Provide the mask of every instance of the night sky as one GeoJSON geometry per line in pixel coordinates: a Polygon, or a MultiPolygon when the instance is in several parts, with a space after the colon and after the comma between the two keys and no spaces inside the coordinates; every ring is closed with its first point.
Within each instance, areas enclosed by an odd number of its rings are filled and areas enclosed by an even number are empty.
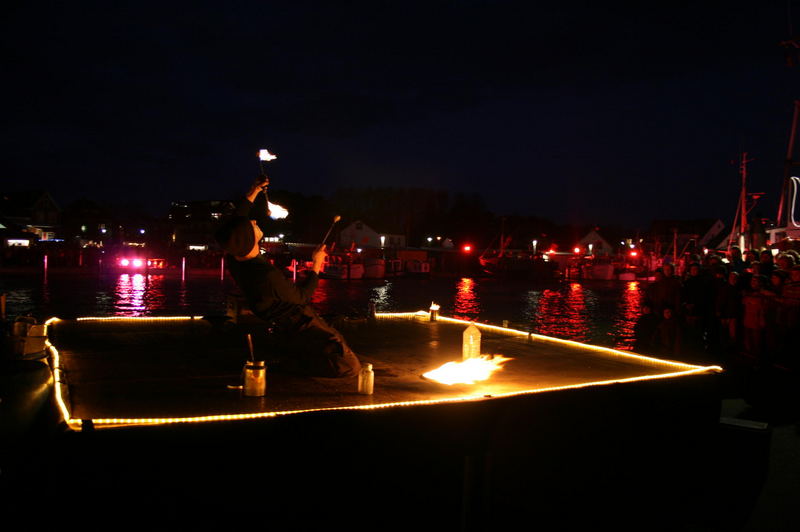
{"type": "Polygon", "coordinates": [[[789,68],[780,44],[800,28],[800,1],[610,3],[606,2],[465,1],[383,2],[207,2],[105,2],[18,2],[2,16],[5,99],[1,159],[3,187],[46,187],[62,207],[82,196],[115,203],[138,203],[154,214],[165,214],[169,201],[236,197],[258,173],[257,149],[267,147],[280,158],[268,166],[274,188],[325,196],[342,186],[426,187],[481,195],[495,214],[535,215],[563,223],[623,224],[645,228],[652,219],[717,217],[732,221],[739,191],[737,159],[743,149],[755,159],[749,166],[753,191],[768,193],[756,209],[774,218],[794,99],[800,97],[800,67],[789,68]]]}

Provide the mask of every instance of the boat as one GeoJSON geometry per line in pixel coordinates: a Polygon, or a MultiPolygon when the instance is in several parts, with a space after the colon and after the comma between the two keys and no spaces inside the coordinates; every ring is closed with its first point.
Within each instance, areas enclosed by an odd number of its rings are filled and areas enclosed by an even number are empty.
{"type": "MultiPolygon", "coordinates": [[[[795,155],[795,144],[797,137],[797,125],[800,118],[800,100],[795,100],[792,120],[786,157],[784,163],[784,175],[778,205],[775,227],[768,230],[770,247],[781,251],[791,249],[800,250],[800,213],[797,212],[798,194],[800,187],[800,178],[796,174],[800,166],[800,162],[795,155]]],[[[745,194],[745,180],[743,176],[742,194],[745,194]]],[[[743,229],[746,229],[746,223],[742,223],[743,229]]],[[[740,200],[740,204],[744,205],[744,202],[740,200]]]]}
{"type": "Polygon", "coordinates": [[[407,276],[414,277],[426,277],[430,276],[431,269],[430,266],[431,266],[429,261],[425,260],[412,259],[405,262],[405,272],[407,276]]]}
{"type": "Polygon", "coordinates": [[[395,258],[389,258],[385,260],[385,275],[388,277],[398,277],[404,275],[403,265],[402,260],[395,258]]]}
{"type": "Polygon", "coordinates": [[[384,259],[376,257],[368,257],[364,259],[364,273],[363,278],[368,279],[383,279],[386,274],[386,262],[384,259]]]}
{"type": "Polygon", "coordinates": [[[526,250],[514,250],[507,248],[511,241],[511,236],[504,236],[502,229],[499,238],[500,245],[499,249],[486,248],[478,258],[482,271],[489,276],[514,277],[526,277],[538,279],[556,279],[560,277],[559,266],[555,261],[545,259],[545,255],[526,250]]]}
{"type": "Polygon", "coordinates": [[[105,268],[116,273],[140,274],[151,273],[163,273],[167,267],[167,260],[155,254],[143,245],[139,246],[125,245],[126,246],[113,247],[109,251],[108,255],[111,259],[103,264],[105,268]]]}
{"type": "Polygon", "coordinates": [[[327,260],[324,265],[322,270],[319,274],[321,278],[329,279],[350,280],[354,280],[361,279],[364,275],[364,264],[359,261],[354,261],[350,255],[340,255],[329,255],[327,260]]]}

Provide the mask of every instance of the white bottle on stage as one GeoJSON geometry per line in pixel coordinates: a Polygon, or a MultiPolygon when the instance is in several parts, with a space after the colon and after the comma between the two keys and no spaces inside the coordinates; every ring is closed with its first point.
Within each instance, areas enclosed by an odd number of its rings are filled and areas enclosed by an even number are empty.
{"type": "Polygon", "coordinates": [[[369,395],[373,394],[374,386],[374,374],[371,363],[364,363],[358,377],[358,393],[361,394],[369,395]]]}
{"type": "Polygon", "coordinates": [[[470,324],[463,332],[462,357],[463,360],[467,360],[473,358],[479,358],[480,354],[481,334],[479,329],[474,324],[470,324]]]}

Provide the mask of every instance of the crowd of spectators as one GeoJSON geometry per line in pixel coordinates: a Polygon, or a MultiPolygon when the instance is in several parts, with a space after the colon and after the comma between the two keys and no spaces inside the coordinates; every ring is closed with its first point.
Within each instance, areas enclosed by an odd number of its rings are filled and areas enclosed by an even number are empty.
{"type": "Polygon", "coordinates": [[[774,257],[770,250],[743,252],[734,246],[726,256],[711,252],[704,256],[690,255],[679,265],[683,275],[676,275],[674,264],[665,264],[657,270],[655,281],[646,289],[641,316],[635,330],[637,352],[651,353],[670,358],[688,359],[700,362],[757,369],[770,368],[794,372],[800,370],[800,351],[797,340],[800,336],[800,254],[792,250],[783,252],[774,257]]]}

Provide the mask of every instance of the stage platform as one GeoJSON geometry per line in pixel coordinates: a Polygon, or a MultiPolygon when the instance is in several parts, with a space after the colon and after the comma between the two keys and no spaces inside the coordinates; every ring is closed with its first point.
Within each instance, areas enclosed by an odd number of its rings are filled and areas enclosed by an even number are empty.
{"type": "Polygon", "coordinates": [[[703,464],[713,461],[713,435],[719,420],[718,367],[704,367],[590,346],[482,324],[482,352],[512,359],[486,383],[447,386],[422,378],[423,373],[461,357],[461,334],[468,323],[444,318],[431,323],[428,312],[389,314],[337,324],[360,358],[375,367],[375,394],[357,395],[355,379],[306,378],[268,371],[266,397],[244,397],[229,385],[241,384],[241,370],[248,357],[246,334],[251,333],[257,357],[264,333],[259,322],[245,320],[235,324],[219,319],[108,319],[52,320],[49,327],[59,400],[69,429],[59,441],[59,466],[54,478],[83,488],[65,496],[65,506],[83,502],[107,514],[119,495],[144,498],[155,510],[179,519],[188,505],[202,507],[211,521],[241,518],[243,489],[256,496],[261,514],[290,529],[352,521],[359,507],[373,520],[385,518],[384,528],[502,529],[521,517],[560,518],[564,524],[639,522],[640,516],[668,505],[680,512],[690,507],[703,480],[703,464]],[[673,486],[677,479],[683,487],[678,494],[673,486]]]}
{"type": "Polygon", "coordinates": [[[350,321],[339,325],[363,362],[372,362],[376,375],[375,393],[370,396],[356,394],[356,378],[331,379],[301,377],[268,370],[268,391],[264,398],[243,397],[233,386],[241,384],[242,367],[249,357],[246,334],[252,335],[256,358],[269,356],[258,348],[265,343],[263,326],[256,320],[240,322],[236,325],[197,318],[125,319],[89,318],[52,322],[49,327],[53,347],[58,353],[69,417],[77,427],[81,420],[93,420],[95,427],[112,424],[176,421],[213,421],[215,416],[265,416],[297,414],[315,410],[392,407],[461,401],[476,401],[557,390],[651,379],[679,379],[692,375],[717,372],[719,368],[696,366],[535,335],[500,327],[482,326],[482,353],[511,358],[489,381],[473,384],[444,385],[422,378],[423,374],[449,361],[460,360],[462,333],[467,323],[445,318],[430,323],[427,313],[377,315],[374,320],[350,321]]]}

